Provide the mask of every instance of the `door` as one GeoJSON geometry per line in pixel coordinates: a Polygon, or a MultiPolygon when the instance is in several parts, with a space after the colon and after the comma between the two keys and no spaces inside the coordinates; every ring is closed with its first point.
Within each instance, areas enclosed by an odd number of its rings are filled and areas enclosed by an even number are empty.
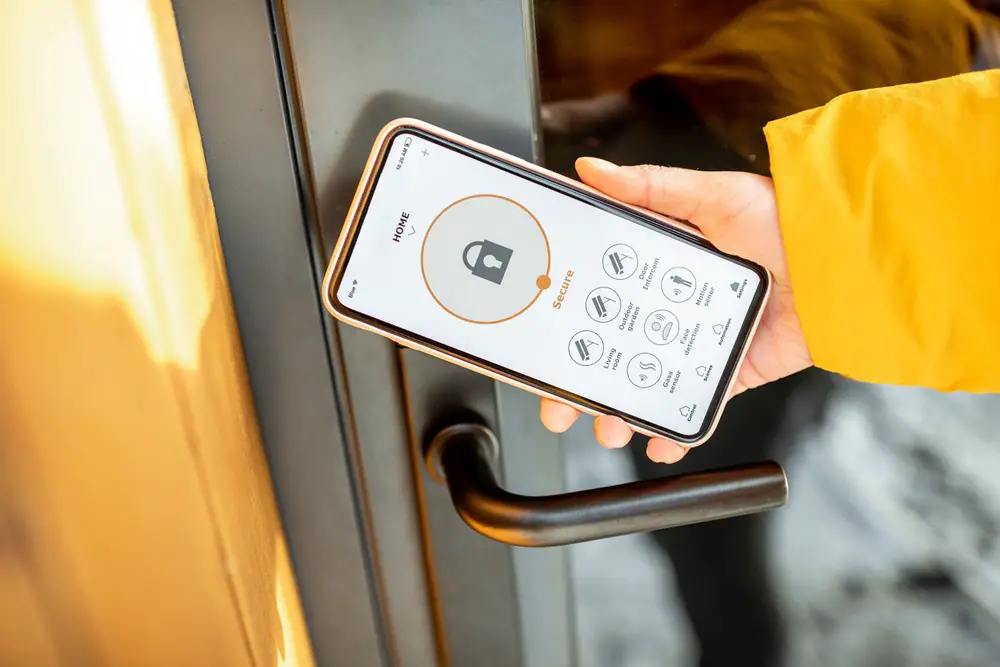
{"type": "MultiPolygon", "coordinates": [[[[441,427],[472,420],[484,425],[500,440],[494,472],[506,489],[530,496],[559,494],[566,489],[566,448],[595,447],[584,426],[563,438],[541,428],[536,397],[334,322],[321,308],[319,283],[376,133],[385,122],[400,116],[418,117],[529,160],[542,162],[533,6],[529,0],[496,0],[492,2],[377,0],[351,3],[311,0],[176,0],[175,5],[189,78],[203,138],[226,261],[261,425],[317,661],[320,665],[484,665],[557,667],[591,663],[600,656],[580,656],[570,549],[519,549],[479,535],[461,520],[446,486],[437,482],[424,463],[424,447],[441,427]]],[[[677,497],[655,483],[647,489],[659,499],[645,517],[633,516],[630,531],[662,524],[678,514],[677,497]]],[[[621,509],[603,492],[572,498],[577,507],[597,508],[602,534],[620,532],[621,509]]],[[[785,488],[781,470],[764,469],[765,504],[780,501],[785,488]]],[[[725,476],[713,490],[724,495],[736,489],[725,476]]],[[[604,574],[584,566],[584,577],[604,574]]]]}
{"type": "Polygon", "coordinates": [[[4,5],[0,22],[0,146],[0,492],[0,665],[200,666],[313,665],[305,624],[259,432],[226,277],[200,139],[170,2],[118,3],[45,1],[4,5]]]}
{"type": "Polygon", "coordinates": [[[503,437],[502,474],[517,491],[549,494],[563,489],[563,462],[558,440],[537,423],[537,399],[364,333],[336,325],[320,307],[317,287],[375,133],[386,120],[405,115],[421,117],[530,160],[539,159],[530,4],[515,0],[488,3],[379,1],[359,3],[242,0],[176,1],[175,6],[193,96],[203,136],[225,255],[263,432],[318,663],[356,665],[474,665],[490,654],[490,664],[560,666],[574,664],[567,558],[564,550],[516,550],[472,532],[455,513],[446,489],[430,481],[420,463],[419,446],[433,423],[473,411],[503,437]]]}

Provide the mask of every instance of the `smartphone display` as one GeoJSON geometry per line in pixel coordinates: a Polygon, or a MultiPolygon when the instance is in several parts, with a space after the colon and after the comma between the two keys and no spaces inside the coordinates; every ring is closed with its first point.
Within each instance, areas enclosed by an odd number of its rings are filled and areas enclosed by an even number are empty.
{"type": "Polygon", "coordinates": [[[340,250],[339,269],[329,287],[333,313],[471,363],[596,412],[621,415],[639,430],[685,442],[700,441],[711,428],[765,299],[768,277],[759,266],[718,252],[703,239],[515,162],[418,127],[400,126],[390,134],[370,177],[366,197],[340,250]]]}

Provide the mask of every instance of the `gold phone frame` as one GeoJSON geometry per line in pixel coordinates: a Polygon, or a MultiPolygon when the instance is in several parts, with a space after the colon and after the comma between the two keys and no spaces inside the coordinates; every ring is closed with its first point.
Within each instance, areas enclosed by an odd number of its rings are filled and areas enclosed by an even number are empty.
{"type": "Polygon", "coordinates": [[[348,250],[361,225],[361,215],[374,188],[376,172],[394,135],[403,129],[412,128],[536,174],[542,177],[630,211],[640,216],[707,241],[696,229],[682,222],[615,200],[584,184],[425,122],[410,118],[398,118],[385,125],[376,138],[337,243],[334,249],[323,281],[322,296],[325,307],[337,319],[347,324],[385,337],[402,346],[417,350],[532,393],[570,406],[592,416],[611,414],[621,417],[634,431],[650,437],[670,439],[690,449],[708,440],[716,429],[764,312],[771,292],[772,276],[759,266],[765,284],[756,315],[744,338],[724,392],[718,393],[723,397],[716,403],[709,427],[702,434],[691,437],[664,429],[659,431],[637,421],[635,417],[619,411],[600,411],[582,402],[578,396],[569,392],[551,391],[541,386],[534,385],[484,361],[471,361],[398,332],[377,326],[360,319],[339,304],[334,291],[346,268],[348,250]]]}

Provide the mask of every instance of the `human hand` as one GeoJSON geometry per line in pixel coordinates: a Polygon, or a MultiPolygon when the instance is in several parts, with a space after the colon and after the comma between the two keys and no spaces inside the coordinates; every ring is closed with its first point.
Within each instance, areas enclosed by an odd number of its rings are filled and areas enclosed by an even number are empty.
{"type": "MultiPolygon", "coordinates": [[[[575,164],[581,179],[590,186],[614,198],[694,225],[714,245],[723,251],[756,262],[770,271],[774,279],[770,299],[738,375],[732,395],[803,370],[812,364],[794,304],[778,217],[774,186],[771,179],[753,174],[733,172],[705,172],[654,166],[622,167],[594,158],[582,158],[575,164]]],[[[595,419],[595,435],[602,446],[619,449],[627,444],[634,433],[619,416],[604,415],[595,419]]],[[[551,399],[542,399],[541,420],[549,430],[559,433],[566,431],[581,414],[574,408],[551,399]]],[[[676,463],[686,454],[688,448],[667,439],[655,438],[649,441],[646,454],[655,462],[676,463]]]]}

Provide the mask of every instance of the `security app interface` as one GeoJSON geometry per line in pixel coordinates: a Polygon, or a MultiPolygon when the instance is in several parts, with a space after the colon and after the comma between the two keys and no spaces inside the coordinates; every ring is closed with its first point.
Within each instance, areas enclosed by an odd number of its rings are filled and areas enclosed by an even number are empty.
{"type": "Polygon", "coordinates": [[[418,136],[403,132],[394,137],[339,287],[338,301],[355,311],[686,436],[699,435],[760,284],[758,274],[734,262],[418,136]]]}

